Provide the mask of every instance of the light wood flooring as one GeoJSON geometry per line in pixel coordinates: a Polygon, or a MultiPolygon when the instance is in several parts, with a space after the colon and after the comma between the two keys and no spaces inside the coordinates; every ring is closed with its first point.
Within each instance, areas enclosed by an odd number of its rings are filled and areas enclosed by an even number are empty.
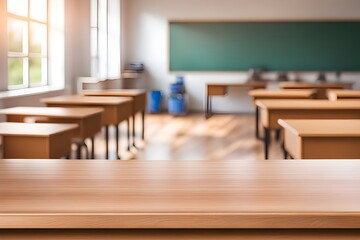
{"type": "MultiPolygon", "coordinates": [[[[130,153],[126,151],[126,124],[121,124],[121,155],[123,160],[230,160],[247,160],[252,161],[259,160],[264,161],[263,143],[255,138],[255,118],[253,114],[226,115],[214,115],[209,119],[205,119],[203,113],[194,113],[186,116],[176,117],[167,114],[151,115],[146,115],[146,141],[142,142],[138,136],[137,140],[138,149],[132,148],[130,153]]],[[[96,142],[96,159],[104,158],[105,154],[105,143],[103,139],[104,133],[97,135],[96,142]]],[[[270,150],[270,159],[283,159],[280,143],[272,139],[270,150]]],[[[115,153],[114,130],[111,128],[110,137],[110,155],[113,160],[115,157],[115,153]]],[[[138,116],[137,121],[138,126],[141,126],[140,119],[138,116]]]]}

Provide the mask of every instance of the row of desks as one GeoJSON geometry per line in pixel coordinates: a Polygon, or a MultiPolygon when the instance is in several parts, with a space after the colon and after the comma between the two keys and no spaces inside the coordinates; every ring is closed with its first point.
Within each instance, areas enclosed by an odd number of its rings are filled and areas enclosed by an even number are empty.
{"type": "MultiPolygon", "coordinates": [[[[115,126],[116,132],[116,153],[119,153],[119,124],[124,121],[128,121],[128,150],[130,150],[130,127],[129,118],[132,117],[133,121],[133,144],[135,147],[135,116],[137,112],[142,112],[142,139],[144,139],[146,98],[146,92],[141,90],[107,90],[101,91],[84,92],[84,96],[64,96],[44,99],[40,100],[47,105],[47,108],[37,108],[21,107],[1,110],[0,113],[6,115],[7,123],[0,123],[0,135],[4,135],[4,155],[8,158],[23,158],[27,156],[31,156],[31,158],[42,158],[43,154],[34,148],[29,148],[34,153],[31,155],[23,151],[15,151],[20,147],[16,142],[25,138],[31,142],[33,138],[41,139],[45,144],[41,144],[35,145],[49,150],[46,158],[53,158],[54,154],[50,147],[51,139],[56,138],[61,138],[60,133],[66,132],[70,136],[73,141],[80,143],[78,146],[78,156],[80,153],[80,147],[84,145],[85,139],[90,138],[92,142],[92,154],[91,158],[94,158],[95,147],[94,137],[96,133],[100,132],[102,126],[105,126],[106,152],[106,158],[109,158],[109,126],[115,126]],[[26,134],[16,130],[27,117],[41,117],[36,122],[45,122],[49,124],[37,124],[35,128],[39,131],[24,131],[28,133],[26,134]],[[59,125],[54,125],[54,123],[70,123],[77,124],[78,128],[74,129],[64,129],[59,125]],[[58,126],[57,131],[54,132],[54,126],[58,126]],[[52,126],[51,131],[49,127],[52,126]],[[10,141],[14,139],[17,141],[10,141]],[[36,155],[37,151],[39,155],[36,155]]],[[[69,148],[66,144],[63,148],[62,156],[69,155],[69,148]]],[[[26,128],[32,128],[32,125],[25,125],[26,128]]]]}
{"type": "Polygon", "coordinates": [[[109,161],[13,160],[0,160],[0,239],[97,239],[194,239],[358,239],[360,234],[359,230],[350,230],[360,228],[360,174],[360,162],[347,160],[335,161],[275,161],[269,162],[225,161],[129,161],[113,162],[109,161]]]}
{"type": "MultiPolygon", "coordinates": [[[[208,118],[213,114],[212,109],[212,97],[217,96],[224,96],[228,94],[228,88],[249,88],[253,90],[260,89],[267,89],[267,81],[250,81],[242,83],[208,83],[206,86],[205,116],[208,118]]],[[[354,84],[353,82],[331,82],[315,83],[293,82],[285,82],[280,84],[280,88],[286,90],[308,90],[313,92],[311,97],[318,99],[327,99],[327,90],[333,89],[331,90],[351,89],[354,84]]],[[[291,93],[287,94],[289,96],[283,96],[275,94],[271,97],[285,98],[289,97],[294,98],[303,98],[303,96],[299,96],[296,94],[291,93]]]]}

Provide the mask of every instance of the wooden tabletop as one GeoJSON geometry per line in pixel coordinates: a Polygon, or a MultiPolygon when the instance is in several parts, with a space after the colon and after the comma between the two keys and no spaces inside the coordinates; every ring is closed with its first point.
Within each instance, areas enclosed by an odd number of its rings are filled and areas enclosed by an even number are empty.
{"type": "Polygon", "coordinates": [[[13,107],[15,108],[2,109],[0,110],[0,114],[9,115],[31,116],[54,117],[65,118],[69,118],[74,119],[72,118],[80,119],[95,115],[103,112],[103,108],[64,108],[58,107],[60,108],[54,107],[13,107]]]}
{"type": "Polygon", "coordinates": [[[284,120],[280,119],[278,122],[280,126],[281,126],[287,129],[297,136],[304,137],[360,137],[360,120],[284,120]]]}
{"type": "Polygon", "coordinates": [[[328,92],[328,96],[330,100],[335,101],[339,99],[352,99],[357,98],[355,99],[360,99],[360,90],[329,90],[328,92]]]}
{"type": "Polygon", "coordinates": [[[79,126],[76,124],[49,124],[35,123],[37,124],[29,123],[16,123],[2,122],[4,123],[0,123],[0,135],[3,136],[36,136],[40,137],[49,136],[63,132],[76,129],[79,126]]]}
{"type": "Polygon", "coordinates": [[[285,98],[292,97],[292,98],[296,97],[301,98],[305,98],[310,97],[316,93],[314,90],[272,90],[260,89],[256,89],[258,90],[253,90],[249,92],[249,95],[256,98],[263,97],[270,97],[285,98]]]}
{"type": "Polygon", "coordinates": [[[267,83],[263,81],[247,81],[249,82],[237,83],[207,83],[207,86],[215,86],[234,87],[266,87],[267,85],[267,83]]]}
{"type": "Polygon", "coordinates": [[[330,88],[336,89],[351,88],[354,84],[354,82],[316,82],[312,83],[298,82],[286,82],[280,84],[280,87],[284,89],[304,89],[323,88],[330,88]]]}
{"type": "Polygon", "coordinates": [[[117,105],[128,102],[132,101],[132,99],[127,97],[91,97],[74,95],[72,96],[62,96],[50,98],[45,98],[41,99],[42,104],[43,103],[50,104],[64,104],[75,105],[73,104],[80,105],[117,105]]]}
{"type": "Polygon", "coordinates": [[[87,90],[82,92],[83,95],[88,96],[100,96],[98,95],[105,96],[118,96],[133,97],[146,94],[147,92],[146,90],[136,89],[109,89],[105,90],[87,90]]]}
{"type": "Polygon", "coordinates": [[[349,109],[360,110],[360,100],[339,101],[317,100],[285,100],[287,101],[281,100],[257,100],[256,103],[257,106],[264,109],[274,109],[272,110],[281,109],[297,110],[304,109],[321,109],[319,110],[326,109],[349,109]]]}
{"type": "Polygon", "coordinates": [[[360,228],[360,161],[286,161],[257,162],[253,161],[110,161],[35,160],[0,160],[0,228],[164,228],[342,228],[360,228]]]}

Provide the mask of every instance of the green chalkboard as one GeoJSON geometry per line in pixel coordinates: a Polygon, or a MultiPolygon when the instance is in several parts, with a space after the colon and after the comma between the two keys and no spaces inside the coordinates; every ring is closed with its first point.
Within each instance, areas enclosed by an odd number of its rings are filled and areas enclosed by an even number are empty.
{"type": "Polygon", "coordinates": [[[360,22],[170,22],[170,71],[245,71],[249,69],[262,67],[270,71],[360,71],[360,22]]]}

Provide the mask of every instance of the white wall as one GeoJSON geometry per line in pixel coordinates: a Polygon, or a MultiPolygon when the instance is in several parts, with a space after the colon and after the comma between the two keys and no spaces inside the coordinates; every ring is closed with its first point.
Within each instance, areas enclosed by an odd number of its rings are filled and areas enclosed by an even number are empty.
{"type": "MultiPolygon", "coordinates": [[[[219,20],[228,19],[232,20],[257,19],[265,20],[284,19],[298,19],[302,20],[311,19],[360,19],[360,0],[355,0],[126,0],[126,6],[125,15],[123,19],[126,25],[125,32],[125,38],[123,49],[126,63],[135,60],[143,61],[147,70],[145,77],[148,82],[147,85],[149,89],[160,89],[167,92],[169,82],[175,79],[175,75],[168,73],[168,21],[172,19],[207,20],[219,20]]],[[[222,74],[186,74],[186,86],[190,96],[190,107],[194,110],[202,110],[204,105],[205,83],[222,81],[229,82],[245,81],[247,75],[243,73],[226,73],[222,74]]],[[[233,89],[227,98],[217,98],[214,102],[214,110],[242,112],[252,111],[251,100],[245,95],[246,91],[233,89]]],[[[360,75],[353,74],[344,76],[346,80],[360,80],[360,75]]],[[[311,80],[315,76],[306,76],[311,80]]],[[[359,82],[356,87],[360,87],[359,82]]]]}

